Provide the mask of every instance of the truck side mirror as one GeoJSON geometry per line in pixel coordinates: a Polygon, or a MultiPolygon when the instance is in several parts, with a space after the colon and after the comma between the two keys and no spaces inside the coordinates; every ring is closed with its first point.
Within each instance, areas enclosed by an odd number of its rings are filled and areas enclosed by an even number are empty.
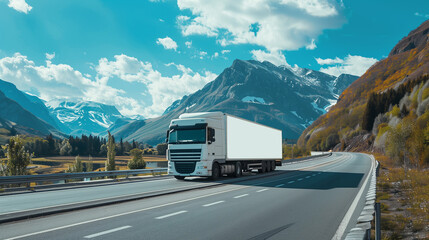
{"type": "Polygon", "coordinates": [[[208,128],[208,143],[211,144],[213,142],[215,142],[215,129],[211,128],[208,128]]]}
{"type": "Polygon", "coordinates": [[[165,137],[165,142],[168,143],[169,134],[170,130],[167,130],[166,139],[165,137]]]}

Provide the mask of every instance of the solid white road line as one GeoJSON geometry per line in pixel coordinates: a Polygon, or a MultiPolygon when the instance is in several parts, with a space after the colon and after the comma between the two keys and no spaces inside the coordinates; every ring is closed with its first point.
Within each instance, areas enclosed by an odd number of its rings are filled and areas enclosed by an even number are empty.
{"type": "Polygon", "coordinates": [[[173,213],[165,215],[158,217],[154,218],[157,219],[162,219],[170,217],[181,214],[188,212],[185,210],[181,210],[183,211],[180,211],[173,213]]]}
{"type": "Polygon", "coordinates": [[[203,205],[203,207],[207,207],[211,206],[225,202],[226,201],[219,201],[215,202],[203,205]]]}
{"type": "MultiPolygon", "coordinates": [[[[364,190],[365,189],[372,174],[373,170],[375,166],[375,161],[370,158],[371,160],[371,166],[368,174],[367,174],[366,178],[354,200],[350,206],[332,239],[333,240],[337,240],[341,239],[344,234],[348,224],[358,204],[359,200],[360,200],[364,190]]],[[[366,156],[370,156],[368,155],[366,154],[366,156]]]]}
{"type": "Polygon", "coordinates": [[[235,196],[234,198],[236,199],[244,197],[250,195],[248,194],[242,194],[244,195],[235,196]]]}
{"type": "Polygon", "coordinates": [[[90,239],[88,238],[93,238],[103,235],[118,231],[122,230],[133,227],[128,225],[126,226],[120,227],[113,229],[97,233],[89,235],[84,237],[85,238],[90,239]]]}
{"type": "Polygon", "coordinates": [[[279,184],[279,185],[274,186],[276,187],[280,187],[285,185],[283,184],[279,184]]]}
{"type": "Polygon", "coordinates": [[[256,192],[263,192],[269,190],[266,188],[264,189],[259,190],[256,192]]]}
{"type": "Polygon", "coordinates": [[[288,184],[291,184],[295,182],[296,181],[289,181],[288,184]]]}

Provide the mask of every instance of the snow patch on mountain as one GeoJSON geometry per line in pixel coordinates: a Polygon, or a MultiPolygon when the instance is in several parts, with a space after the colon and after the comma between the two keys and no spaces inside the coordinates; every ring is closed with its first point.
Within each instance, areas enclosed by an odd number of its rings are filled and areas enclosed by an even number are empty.
{"type": "Polygon", "coordinates": [[[254,103],[259,104],[267,105],[271,105],[272,104],[266,103],[266,102],[263,98],[259,97],[251,96],[247,96],[243,98],[242,97],[242,102],[254,103]]]}

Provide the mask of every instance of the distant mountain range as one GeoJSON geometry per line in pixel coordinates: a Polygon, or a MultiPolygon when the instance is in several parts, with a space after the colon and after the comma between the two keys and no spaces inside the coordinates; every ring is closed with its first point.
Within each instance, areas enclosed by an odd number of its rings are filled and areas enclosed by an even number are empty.
{"type": "MultiPolygon", "coordinates": [[[[0,90],[0,135],[6,135],[16,131],[16,133],[28,135],[33,136],[45,136],[51,134],[57,137],[63,137],[64,135],[59,131],[51,125],[45,121],[37,117],[17,103],[17,102],[9,98],[0,90]]],[[[4,141],[4,137],[0,137],[0,140],[4,141]]]]}
{"type": "Polygon", "coordinates": [[[88,101],[77,101],[57,100],[47,102],[48,108],[52,116],[59,120],[63,125],[70,129],[67,133],[71,135],[76,135],[78,136],[84,134],[88,135],[90,134],[94,135],[103,134],[116,120],[124,118],[118,110],[114,106],[88,101]]]}
{"type": "Polygon", "coordinates": [[[213,81],[209,83],[200,90],[175,102],[165,110],[164,114],[157,118],[133,121],[127,124],[121,122],[122,126],[112,126],[111,130],[117,138],[121,137],[127,140],[135,140],[152,144],[156,144],[162,142],[170,121],[185,112],[220,111],[283,130],[283,138],[297,139],[303,130],[321,115],[327,112],[331,106],[335,104],[342,91],[359,77],[345,74],[338,77],[305,68],[292,68],[284,66],[278,67],[268,62],[235,60],[231,67],[227,68],[213,81]]]}
{"type": "Polygon", "coordinates": [[[0,96],[2,108],[0,110],[0,128],[7,132],[15,131],[19,134],[23,134],[35,136],[45,136],[51,133],[55,136],[60,137],[71,135],[92,134],[93,135],[104,134],[105,131],[118,120],[118,125],[122,121],[128,123],[128,119],[121,115],[119,111],[113,106],[87,101],[78,101],[56,100],[46,103],[37,97],[18,90],[14,84],[6,81],[0,80],[0,96]]]}

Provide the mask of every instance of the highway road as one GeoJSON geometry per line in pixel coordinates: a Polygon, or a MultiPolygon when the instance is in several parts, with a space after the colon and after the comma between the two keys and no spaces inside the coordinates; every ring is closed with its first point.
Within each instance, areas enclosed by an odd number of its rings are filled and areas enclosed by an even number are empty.
{"type": "Polygon", "coordinates": [[[130,194],[187,187],[207,187],[199,189],[138,200],[74,211],[7,223],[0,224],[0,239],[7,239],[332,239],[350,208],[355,199],[371,168],[371,160],[367,155],[354,153],[335,153],[330,157],[319,158],[278,167],[275,172],[261,175],[257,174],[241,178],[239,182],[230,182],[238,179],[223,178],[215,187],[211,181],[200,178],[194,178],[184,181],[168,178],[149,181],[53,191],[46,191],[5,196],[0,197],[0,214],[66,204],[130,194]]]}

